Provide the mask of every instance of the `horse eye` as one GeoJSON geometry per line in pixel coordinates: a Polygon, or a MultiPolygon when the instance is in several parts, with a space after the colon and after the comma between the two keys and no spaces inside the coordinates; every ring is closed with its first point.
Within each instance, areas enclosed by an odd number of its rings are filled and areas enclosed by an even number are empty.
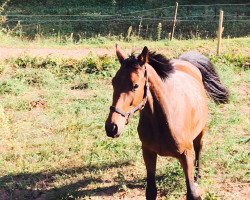
{"type": "Polygon", "coordinates": [[[133,91],[134,91],[140,86],[138,84],[134,84],[133,87],[133,91]]]}

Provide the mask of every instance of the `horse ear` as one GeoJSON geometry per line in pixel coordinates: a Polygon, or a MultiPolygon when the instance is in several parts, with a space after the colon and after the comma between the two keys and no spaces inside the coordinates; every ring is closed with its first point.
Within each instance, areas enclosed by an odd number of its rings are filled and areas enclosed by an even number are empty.
{"type": "Polygon", "coordinates": [[[145,46],[142,51],[142,52],[138,57],[139,64],[142,66],[146,63],[148,63],[149,59],[149,51],[147,47],[145,46]]]}
{"type": "Polygon", "coordinates": [[[121,63],[125,60],[125,56],[123,51],[122,50],[118,45],[117,43],[116,45],[116,54],[120,63],[121,63]]]}

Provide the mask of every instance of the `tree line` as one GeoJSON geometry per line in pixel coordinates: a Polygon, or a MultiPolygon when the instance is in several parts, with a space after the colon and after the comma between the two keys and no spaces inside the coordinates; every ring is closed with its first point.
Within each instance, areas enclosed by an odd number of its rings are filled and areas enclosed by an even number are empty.
{"type": "MultiPolygon", "coordinates": [[[[64,0],[10,0],[9,5],[15,6],[16,5],[22,5],[24,6],[28,4],[30,5],[59,6],[86,6],[101,5],[112,6],[123,7],[137,5],[135,6],[141,5],[142,7],[146,7],[151,6],[156,7],[173,5],[175,4],[175,0],[86,0],[70,0],[72,1],[64,0]]],[[[210,4],[237,3],[249,3],[249,0],[178,0],[179,4],[210,4]]],[[[0,0],[1,3],[3,3],[7,0],[0,0]]]]}

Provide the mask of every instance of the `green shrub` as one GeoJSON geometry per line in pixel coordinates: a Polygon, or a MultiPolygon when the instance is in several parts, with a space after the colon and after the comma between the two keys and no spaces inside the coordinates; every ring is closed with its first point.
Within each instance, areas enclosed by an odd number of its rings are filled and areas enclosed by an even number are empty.
{"type": "Polygon", "coordinates": [[[47,68],[56,66],[56,62],[49,57],[44,58],[40,57],[35,57],[26,56],[22,57],[19,57],[15,59],[12,59],[11,62],[12,65],[17,68],[47,68]]]}
{"type": "Polygon", "coordinates": [[[28,84],[36,84],[42,81],[42,85],[47,84],[43,81],[47,75],[49,80],[49,78],[56,79],[51,75],[53,74],[61,79],[66,80],[73,80],[77,74],[83,73],[88,74],[98,75],[104,77],[109,77],[113,75],[115,71],[115,66],[118,66],[115,59],[112,57],[106,56],[100,57],[90,54],[88,56],[80,60],[74,59],[57,59],[48,57],[44,58],[40,57],[33,57],[27,56],[23,57],[19,57],[16,59],[7,60],[9,61],[13,67],[18,68],[24,69],[29,68],[29,73],[28,71],[24,72],[20,72],[17,76],[20,80],[24,78],[28,84]],[[38,69],[36,70],[30,70],[32,69],[38,69]],[[38,71],[42,69],[44,71],[38,71]],[[48,73],[51,72],[52,74],[48,73]]]}
{"type": "Polygon", "coordinates": [[[81,71],[82,71],[88,74],[93,74],[105,76],[111,76],[113,73],[115,69],[116,64],[114,59],[110,57],[106,56],[102,57],[98,57],[91,54],[90,55],[81,61],[80,62],[78,65],[78,70],[81,71]]]}
{"type": "Polygon", "coordinates": [[[24,81],[16,79],[9,79],[5,80],[1,80],[0,83],[0,94],[11,94],[18,95],[22,93],[27,90],[27,86],[24,82],[24,81]]]}
{"type": "Polygon", "coordinates": [[[24,69],[26,70],[19,71],[14,77],[14,78],[24,82],[28,85],[32,86],[41,87],[47,87],[45,86],[54,87],[58,87],[59,85],[59,83],[55,76],[49,71],[45,69],[24,69]]]}
{"type": "Polygon", "coordinates": [[[230,63],[231,63],[236,67],[240,68],[244,68],[245,64],[248,62],[250,62],[250,57],[246,57],[242,55],[237,55],[225,54],[221,57],[223,58],[229,62],[230,63]]]}
{"type": "Polygon", "coordinates": [[[243,69],[247,69],[247,65],[249,65],[250,59],[250,57],[248,57],[241,55],[224,54],[220,56],[214,56],[210,57],[211,61],[214,63],[223,63],[227,65],[232,65],[236,67],[236,68],[243,69]]]}

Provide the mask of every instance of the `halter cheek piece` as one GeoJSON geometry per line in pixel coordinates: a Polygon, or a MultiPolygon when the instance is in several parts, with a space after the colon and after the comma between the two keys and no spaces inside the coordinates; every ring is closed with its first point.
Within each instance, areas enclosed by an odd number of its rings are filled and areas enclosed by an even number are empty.
{"type": "Polygon", "coordinates": [[[115,107],[116,106],[111,106],[110,109],[110,111],[115,112],[126,118],[128,124],[129,120],[136,111],[141,110],[144,108],[147,101],[148,84],[148,79],[146,67],[145,68],[145,72],[144,77],[146,77],[146,79],[144,87],[144,93],[142,101],[136,106],[134,108],[127,112],[125,112],[120,109],[115,107]]]}

